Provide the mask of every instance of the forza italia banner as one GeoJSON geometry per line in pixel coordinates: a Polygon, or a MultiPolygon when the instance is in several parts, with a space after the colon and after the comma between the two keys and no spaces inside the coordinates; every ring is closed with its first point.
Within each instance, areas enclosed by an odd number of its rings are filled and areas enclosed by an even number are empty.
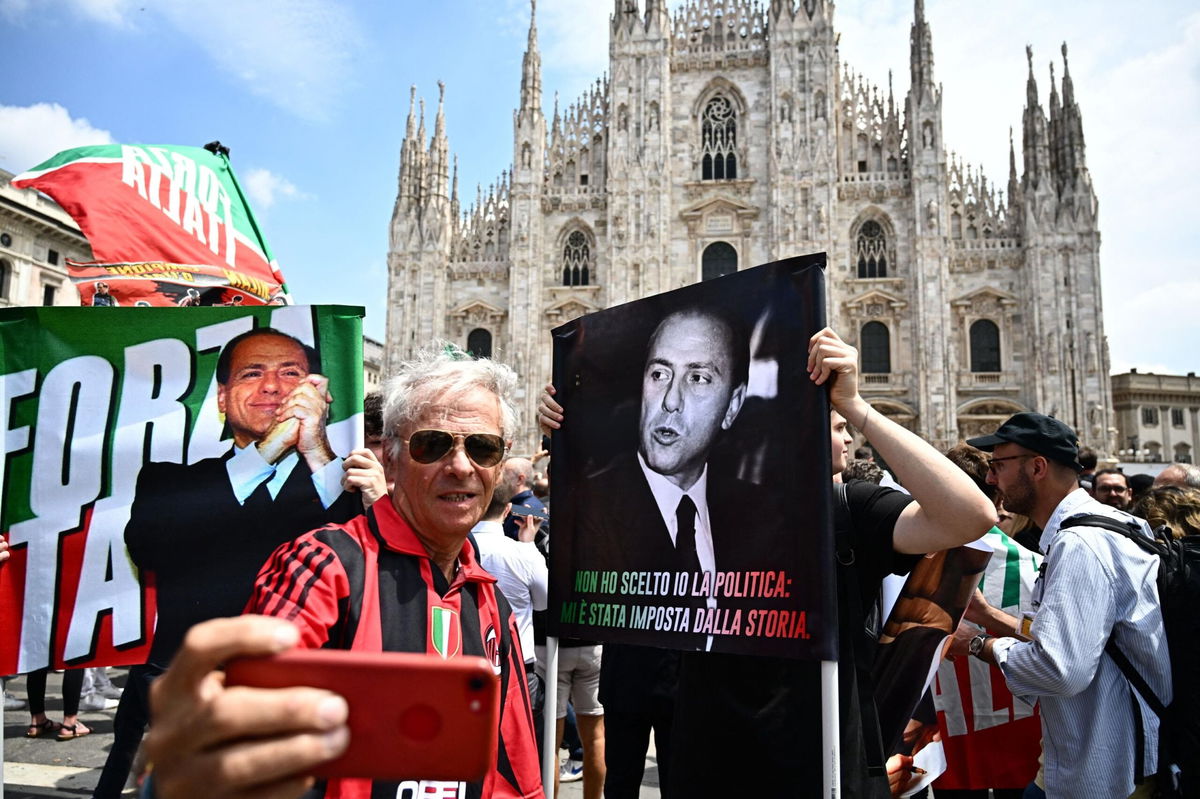
{"type": "MultiPolygon", "coordinates": [[[[286,291],[284,281],[230,165],[225,149],[164,145],[113,145],[84,146],[66,150],[12,179],[16,188],[34,188],[49,195],[72,216],[88,239],[95,259],[103,264],[142,264],[148,261],[217,267],[231,274],[223,275],[228,284],[236,283],[235,275],[286,291]]],[[[134,304],[135,299],[124,300],[119,293],[122,281],[108,285],[121,304],[134,304]]],[[[153,304],[178,305],[168,298],[153,304]]]]}
{"type": "MultiPolygon", "coordinates": [[[[146,661],[155,629],[157,584],[131,557],[124,540],[142,470],[149,464],[181,476],[162,494],[156,529],[170,532],[224,502],[234,504],[222,461],[234,454],[229,432],[236,413],[224,402],[220,374],[221,353],[234,337],[285,336],[292,339],[306,378],[324,375],[332,398],[323,426],[332,451],[343,456],[362,442],[361,308],[334,306],[259,307],[255,308],[201,308],[185,313],[166,309],[0,308],[0,429],[4,446],[0,475],[3,490],[0,530],[10,544],[11,558],[0,566],[0,674],[23,673],[39,668],[140,663],[146,661]],[[205,463],[216,464],[221,483],[203,483],[191,469],[205,463]]],[[[197,592],[220,592],[229,588],[212,576],[254,530],[212,517],[201,535],[166,545],[197,592]]],[[[286,512],[278,503],[266,509],[273,517],[286,512]]]]}

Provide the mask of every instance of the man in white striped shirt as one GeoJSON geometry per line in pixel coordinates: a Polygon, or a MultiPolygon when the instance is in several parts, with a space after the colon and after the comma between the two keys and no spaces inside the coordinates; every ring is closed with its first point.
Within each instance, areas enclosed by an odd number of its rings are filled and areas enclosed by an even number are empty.
{"type": "Polygon", "coordinates": [[[1035,614],[1028,639],[976,635],[967,646],[971,654],[1001,666],[1012,694],[1041,704],[1047,796],[1095,799],[1150,795],[1152,776],[1157,769],[1158,718],[1103,649],[1111,637],[1164,703],[1171,702],[1170,666],[1156,583],[1158,560],[1119,534],[1096,527],[1063,525],[1070,516],[1095,513],[1126,522],[1133,517],[1093,499],[1077,485],[1079,466],[1075,431],[1058,420],[1036,413],[1017,413],[991,435],[969,440],[969,444],[995,454],[989,463],[988,482],[1000,488],[1007,509],[1030,516],[1043,530],[1039,548],[1047,555],[1032,596],[1035,614]]]}

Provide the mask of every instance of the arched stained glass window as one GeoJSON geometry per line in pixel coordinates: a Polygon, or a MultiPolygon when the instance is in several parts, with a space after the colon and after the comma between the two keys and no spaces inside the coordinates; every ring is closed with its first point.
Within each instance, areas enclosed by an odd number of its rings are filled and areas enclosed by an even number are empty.
{"type": "Polygon", "coordinates": [[[728,99],[718,95],[707,103],[701,121],[702,180],[736,179],[737,175],[736,134],[736,112],[728,99]]]}
{"type": "Polygon", "coordinates": [[[857,277],[862,278],[881,278],[887,276],[887,241],[885,232],[881,224],[874,220],[867,220],[861,225],[856,239],[855,258],[857,266],[857,277]]]}
{"type": "Polygon", "coordinates": [[[590,248],[587,236],[581,230],[575,230],[568,235],[563,254],[562,286],[587,286],[592,276],[590,272],[591,259],[590,248]]]}

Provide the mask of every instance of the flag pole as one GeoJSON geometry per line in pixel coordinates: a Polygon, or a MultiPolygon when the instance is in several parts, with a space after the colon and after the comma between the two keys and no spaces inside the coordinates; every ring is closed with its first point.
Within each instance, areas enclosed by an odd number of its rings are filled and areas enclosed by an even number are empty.
{"type": "Polygon", "coordinates": [[[541,765],[544,795],[548,797],[554,797],[554,776],[558,766],[557,736],[556,732],[557,720],[557,680],[559,645],[559,638],[548,635],[546,645],[546,655],[544,689],[543,728],[543,757],[541,765]]]}
{"type": "Polygon", "coordinates": [[[838,661],[821,661],[821,691],[823,796],[829,799],[837,799],[841,796],[840,787],[840,725],[838,695],[838,661]]]}

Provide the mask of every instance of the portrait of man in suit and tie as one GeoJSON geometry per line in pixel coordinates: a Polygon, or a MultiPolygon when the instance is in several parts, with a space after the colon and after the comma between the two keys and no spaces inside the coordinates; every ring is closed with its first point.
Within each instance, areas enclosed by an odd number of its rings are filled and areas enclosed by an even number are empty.
{"type": "Polygon", "coordinates": [[[693,308],[670,313],[658,325],[647,343],[642,378],[637,450],[619,455],[610,466],[594,474],[588,483],[583,506],[593,499],[609,507],[609,513],[581,513],[579,543],[591,567],[618,571],[675,570],[694,572],[733,568],[733,564],[717,563],[718,548],[725,554],[727,540],[716,541],[713,528],[724,524],[745,485],[719,485],[710,480],[708,458],[719,435],[733,426],[746,396],[749,360],[749,339],[737,320],[707,309],[693,308]]]}
{"type": "Polygon", "coordinates": [[[822,391],[809,377],[805,343],[823,324],[821,257],[799,257],[693,285],[572,320],[555,330],[555,394],[570,422],[551,437],[551,480],[555,488],[555,531],[551,547],[551,626],[562,636],[684,649],[790,655],[818,651],[809,629],[825,631],[832,585],[814,564],[833,553],[826,526],[831,518],[828,408],[822,391]]]}
{"type": "MultiPolygon", "coordinates": [[[[710,467],[715,444],[734,424],[746,399],[750,359],[749,334],[736,316],[697,306],[674,311],[661,320],[647,342],[642,375],[637,450],[620,454],[607,466],[589,477],[582,492],[575,541],[584,562],[592,569],[629,573],[687,573],[689,582],[698,583],[708,574],[709,592],[689,588],[685,595],[667,601],[693,610],[718,607],[713,589],[717,572],[780,568],[779,539],[762,526],[777,523],[777,499],[763,487],[710,467]]],[[[707,635],[676,638],[682,648],[711,648],[712,641],[707,635]]],[[[651,595],[636,601],[661,602],[663,597],[651,595]]]]}

